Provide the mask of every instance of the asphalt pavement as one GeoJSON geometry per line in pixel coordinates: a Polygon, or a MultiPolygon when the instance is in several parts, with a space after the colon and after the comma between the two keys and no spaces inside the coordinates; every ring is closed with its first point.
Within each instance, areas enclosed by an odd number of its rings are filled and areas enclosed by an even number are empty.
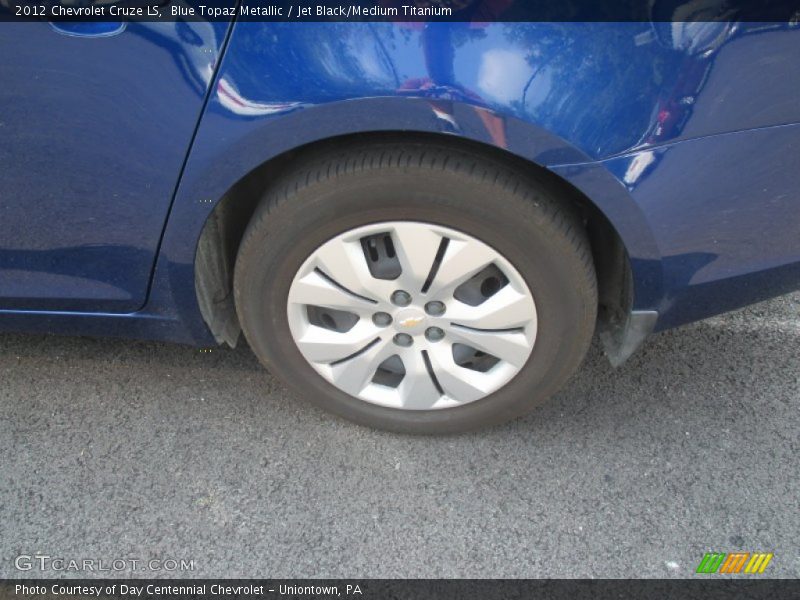
{"type": "Polygon", "coordinates": [[[116,575],[218,577],[690,577],[705,552],[758,551],[775,553],[765,576],[800,577],[800,435],[800,297],[798,293],[653,337],[625,366],[612,370],[596,343],[581,371],[556,398],[527,418],[486,431],[451,437],[410,437],[370,430],[336,419],[295,398],[264,370],[246,346],[204,353],[178,344],[0,334],[0,577],[93,575],[69,570],[70,561],[157,560],[153,571],[130,571],[130,562],[116,575]],[[67,561],[41,572],[35,555],[67,561]],[[170,570],[170,560],[192,562],[190,571],[170,570]]]}

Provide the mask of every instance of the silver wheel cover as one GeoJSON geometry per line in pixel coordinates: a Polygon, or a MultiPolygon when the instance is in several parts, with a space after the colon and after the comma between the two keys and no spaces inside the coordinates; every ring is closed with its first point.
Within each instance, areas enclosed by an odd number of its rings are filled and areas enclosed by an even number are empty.
{"type": "Polygon", "coordinates": [[[304,358],[320,375],[343,392],[367,402],[396,409],[423,410],[451,408],[479,400],[506,385],[526,363],[532,351],[537,331],[537,315],[533,297],[521,274],[500,253],[474,237],[443,226],[419,222],[394,221],[373,224],[350,230],[324,243],[301,265],[290,287],[287,306],[288,322],[294,341],[304,358]],[[407,292],[409,302],[406,306],[403,297],[396,292],[407,292]]]}

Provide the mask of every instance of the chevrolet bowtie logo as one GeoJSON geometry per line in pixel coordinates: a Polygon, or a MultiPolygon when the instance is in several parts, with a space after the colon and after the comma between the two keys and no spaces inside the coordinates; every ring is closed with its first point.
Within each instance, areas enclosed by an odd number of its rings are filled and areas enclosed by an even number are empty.
{"type": "Polygon", "coordinates": [[[403,327],[408,328],[412,328],[420,324],[424,319],[424,317],[408,317],[398,322],[403,327]]]}

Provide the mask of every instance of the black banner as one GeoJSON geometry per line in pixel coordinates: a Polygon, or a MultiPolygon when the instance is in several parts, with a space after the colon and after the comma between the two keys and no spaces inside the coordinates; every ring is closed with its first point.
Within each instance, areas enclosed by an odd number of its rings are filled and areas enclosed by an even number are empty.
{"type": "Polygon", "coordinates": [[[182,20],[285,22],[363,21],[422,22],[539,22],[614,21],[685,22],[724,21],[786,23],[796,26],[800,21],[800,0],[116,0],[0,0],[0,21],[110,21],[133,20],[168,22],[182,20]]]}
{"type": "Polygon", "coordinates": [[[770,599],[792,600],[800,597],[800,580],[777,580],[759,579],[749,576],[745,579],[727,579],[698,575],[697,579],[679,580],[361,580],[118,580],[105,579],[85,580],[68,579],[52,580],[0,580],[0,595],[3,599],[58,600],[119,599],[124,598],[154,600],[217,600],[277,598],[286,599],[325,599],[342,598],[372,600],[505,600],[546,598],[576,600],[614,599],[705,600],[744,598],[751,600],[770,599]]]}

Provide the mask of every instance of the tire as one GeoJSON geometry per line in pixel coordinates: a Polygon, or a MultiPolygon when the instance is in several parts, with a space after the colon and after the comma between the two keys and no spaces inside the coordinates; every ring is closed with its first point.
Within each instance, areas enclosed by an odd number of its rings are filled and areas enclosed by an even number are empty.
{"type": "MultiPolygon", "coordinates": [[[[590,344],[596,319],[597,289],[589,243],[576,210],[544,179],[473,151],[427,142],[405,143],[372,143],[309,156],[266,191],[245,233],[237,257],[234,281],[235,302],[244,334],[261,363],[304,398],[337,415],[367,426],[404,433],[433,434],[460,432],[501,423],[527,413],[557,391],[578,368],[590,344]],[[522,332],[530,338],[531,322],[536,326],[530,354],[511,379],[485,396],[458,404],[458,394],[444,393],[436,408],[411,410],[365,400],[346,392],[325,375],[341,362],[313,366],[294,336],[299,328],[292,314],[312,319],[312,309],[294,314],[290,297],[302,272],[306,272],[326,243],[352,230],[377,223],[407,223],[454,232],[497,252],[507,286],[519,275],[532,294],[536,317],[519,328],[505,328],[496,335],[522,332]]],[[[397,343],[400,313],[394,312],[394,320],[378,344],[397,343]]],[[[465,382],[482,381],[483,373],[457,373],[465,382]]],[[[392,378],[400,377],[411,382],[422,376],[406,369],[406,376],[393,371],[392,378]]],[[[455,348],[447,337],[432,349],[455,348]]],[[[481,352],[475,351],[466,362],[472,370],[481,352]]],[[[425,345],[430,331],[411,337],[425,345]]],[[[420,318],[404,318],[403,327],[416,325],[420,318]]],[[[393,282],[381,279],[380,290],[393,282]]],[[[460,302],[447,300],[456,308],[464,308],[460,302]]],[[[400,281],[411,271],[403,267],[400,281]]]]}

